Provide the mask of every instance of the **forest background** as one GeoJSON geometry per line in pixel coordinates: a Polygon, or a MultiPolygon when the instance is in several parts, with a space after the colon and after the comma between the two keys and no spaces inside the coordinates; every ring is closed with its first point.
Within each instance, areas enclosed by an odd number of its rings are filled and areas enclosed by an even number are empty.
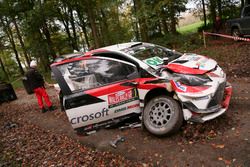
{"type": "Polygon", "coordinates": [[[14,82],[24,75],[31,60],[37,60],[39,63],[39,68],[48,79],[51,72],[49,66],[57,56],[78,51],[86,52],[91,49],[131,41],[141,41],[155,43],[184,52],[191,50],[202,45],[202,36],[199,32],[203,30],[211,31],[217,15],[224,21],[231,18],[240,17],[240,12],[244,5],[250,4],[249,0],[150,0],[70,0],[0,0],[0,80],[14,82]],[[188,33],[179,32],[179,22],[182,18],[182,13],[189,11],[197,17],[203,22],[195,30],[188,33]],[[192,9],[187,8],[188,3],[194,4],[192,9]]]}

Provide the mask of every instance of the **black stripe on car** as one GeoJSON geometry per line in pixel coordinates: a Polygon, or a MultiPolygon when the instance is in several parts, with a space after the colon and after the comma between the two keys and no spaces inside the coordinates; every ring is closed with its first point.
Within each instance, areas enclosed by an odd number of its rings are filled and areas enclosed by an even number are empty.
{"type": "Polygon", "coordinates": [[[86,94],[83,92],[78,92],[80,93],[75,93],[71,95],[64,96],[65,106],[66,111],[68,109],[69,109],[78,107],[87,105],[103,102],[106,100],[103,100],[94,96],[87,94],[86,94]]]}

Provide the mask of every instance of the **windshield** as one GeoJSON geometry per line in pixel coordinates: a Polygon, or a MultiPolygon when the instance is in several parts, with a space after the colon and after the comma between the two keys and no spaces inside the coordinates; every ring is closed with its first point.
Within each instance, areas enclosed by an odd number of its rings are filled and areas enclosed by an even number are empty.
{"type": "Polygon", "coordinates": [[[151,66],[157,66],[167,64],[167,62],[173,61],[181,56],[182,56],[182,54],[160,46],[147,44],[142,44],[144,45],[139,45],[128,48],[125,50],[123,51],[137,58],[142,61],[151,66]]]}

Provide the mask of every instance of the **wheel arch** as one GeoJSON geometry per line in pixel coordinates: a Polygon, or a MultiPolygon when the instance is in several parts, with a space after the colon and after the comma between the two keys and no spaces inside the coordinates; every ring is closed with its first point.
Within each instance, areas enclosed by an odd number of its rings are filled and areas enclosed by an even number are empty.
{"type": "Polygon", "coordinates": [[[144,99],[145,99],[144,101],[144,105],[145,105],[153,98],[157,96],[164,95],[166,95],[172,97],[174,96],[174,92],[170,92],[167,90],[163,88],[157,88],[150,90],[146,95],[144,99]]]}
{"type": "Polygon", "coordinates": [[[238,29],[240,33],[241,34],[242,34],[241,29],[239,24],[233,24],[231,27],[231,34],[232,34],[234,29],[238,29]]]}

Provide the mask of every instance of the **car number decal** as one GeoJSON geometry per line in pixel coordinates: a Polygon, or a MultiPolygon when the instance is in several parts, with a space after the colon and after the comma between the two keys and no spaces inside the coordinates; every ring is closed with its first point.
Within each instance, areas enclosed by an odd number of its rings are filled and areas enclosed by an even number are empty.
{"type": "Polygon", "coordinates": [[[157,57],[154,57],[143,60],[145,63],[151,66],[155,66],[163,64],[163,60],[161,58],[156,56],[157,57]]]}

